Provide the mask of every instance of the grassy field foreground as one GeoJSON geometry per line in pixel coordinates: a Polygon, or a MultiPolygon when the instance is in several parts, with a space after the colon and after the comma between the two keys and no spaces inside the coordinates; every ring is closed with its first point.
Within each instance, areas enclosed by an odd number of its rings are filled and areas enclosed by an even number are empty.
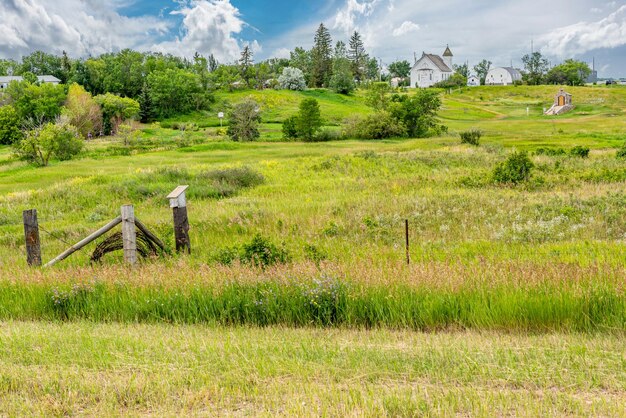
{"type": "Polygon", "coordinates": [[[95,324],[82,322],[65,324],[0,322],[0,415],[179,415],[384,416],[625,416],[626,362],[622,338],[608,335],[559,335],[521,336],[487,333],[424,334],[409,332],[293,329],[148,325],[95,324]]]}

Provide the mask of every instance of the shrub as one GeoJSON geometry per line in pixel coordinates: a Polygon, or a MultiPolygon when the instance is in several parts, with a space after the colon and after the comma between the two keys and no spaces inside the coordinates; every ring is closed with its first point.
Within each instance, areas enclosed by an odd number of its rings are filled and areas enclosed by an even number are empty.
{"type": "Polygon", "coordinates": [[[365,118],[360,120],[355,124],[346,126],[345,136],[363,139],[383,139],[395,137],[401,137],[406,135],[406,129],[402,123],[393,117],[387,112],[382,111],[378,113],[370,115],[365,118]],[[352,131],[347,131],[352,128],[352,131]]]}
{"type": "Polygon", "coordinates": [[[535,150],[535,155],[557,156],[561,156],[567,154],[566,150],[562,148],[548,148],[540,147],[535,150]]]}
{"type": "Polygon", "coordinates": [[[242,102],[235,105],[229,114],[229,121],[228,134],[233,141],[254,141],[260,137],[258,126],[261,119],[257,102],[251,99],[247,99],[242,102]]]}
{"type": "Polygon", "coordinates": [[[213,256],[213,260],[225,265],[231,265],[236,259],[244,264],[249,264],[258,267],[264,268],[275,264],[288,262],[290,258],[287,250],[283,247],[278,247],[269,240],[257,233],[250,242],[240,247],[232,247],[221,249],[213,256]]]}
{"type": "Polygon", "coordinates": [[[302,91],[306,89],[306,82],[304,77],[304,73],[300,69],[291,67],[285,67],[282,72],[282,75],[279,76],[278,81],[282,89],[292,90],[297,91],[302,91]]]}
{"type": "Polygon", "coordinates": [[[616,157],[620,159],[626,159],[626,145],[617,151],[616,157]]]}
{"type": "Polygon", "coordinates": [[[468,131],[462,132],[460,133],[461,141],[462,144],[469,144],[475,146],[479,146],[480,144],[480,140],[482,136],[482,132],[481,131],[476,129],[473,129],[468,131]]]}
{"type": "Polygon", "coordinates": [[[284,120],[282,127],[283,139],[296,139],[298,135],[297,134],[297,115],[293,115],[284,120]]]}
{"type": "Polygon", "coordinates": [[[55,124],[49,123],[41,127],[27,133],[26,137],[16,144],[15,152],[18,157],[40,166],[47,166],[51,157],[60,160],[68,160],[82,151],[83,146],[83,142],[79,137],[78,131],[71,125],[60,123],[55,124]]]}
{"type": "Polygon", "coordinates": [[[243,263],[247,263],[259,267],[264,267],[273,265],[279,263],[286,263],[290,259],[287,251],[284,247],[279,247],[274,244],[268,239],[263,237],[259,234],[258,234],[253,237],[251,242],[243,245],[240,256],[240,261],[243,263]]]}
{"type": "Polygon", "coordinates": [[[315,142],[325,142],[342,139],[342,137],[340,132],[329,129],[320,129],[315,135],[312,141],[315,142]]]}
{"type": "Polygon", "coordinates": [[[569,154],[574,157],[584,158],[588,158],[590,151],[591,150],[587,147],[581,146],[576,146],[571,149],[569,154]]]}
{"type": "Polygon", "coordinates": [[[530,179],[532,169],[534,168],[534,165],[528,156],[526,152],[515,152],[508,157],[507,160],[499,164],[495,169],[493,173],[493,180],[497,183],[501,183],[516,184],[524,182],[530,179]]]}

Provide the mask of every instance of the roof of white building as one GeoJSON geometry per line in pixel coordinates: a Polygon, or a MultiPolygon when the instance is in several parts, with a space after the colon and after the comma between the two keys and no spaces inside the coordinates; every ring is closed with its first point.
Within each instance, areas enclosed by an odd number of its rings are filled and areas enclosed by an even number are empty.
{"type": "Polygon", "coordinates": [[[429,59],[443,72],[453,72],[453,70],[448,67],[440,56],[432,54],[427,54],[424,52],[421,59],[416,62],[416,66],[422,59],[426,58],[425,57],[429,59]]]}
{"type": "MultiPolygon", "coordinates": [[[[40,82],[49,83],[60,83],[61,80],[51,75],[45,75],[41,76],[37,76],[37,77],[40,82]]],[[[23,81],[23,77],[21,76],[0,76],[0,83],[9,83],[12,81],[23,81]]]]}

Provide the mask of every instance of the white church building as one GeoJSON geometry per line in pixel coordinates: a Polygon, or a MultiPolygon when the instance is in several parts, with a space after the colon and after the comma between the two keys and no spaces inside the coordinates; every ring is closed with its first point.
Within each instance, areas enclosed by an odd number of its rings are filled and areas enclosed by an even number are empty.
{"type": "Polygon", "coordinates": [[[410,74],[411,83],[411,87],[424,88],[430,87],[439,82],[449,79],[454,73],[452,60],[454,56],[448,46],[442,56],[431,54],[427,54],[424,52],[421,58],[415,62],[410,74]]]}

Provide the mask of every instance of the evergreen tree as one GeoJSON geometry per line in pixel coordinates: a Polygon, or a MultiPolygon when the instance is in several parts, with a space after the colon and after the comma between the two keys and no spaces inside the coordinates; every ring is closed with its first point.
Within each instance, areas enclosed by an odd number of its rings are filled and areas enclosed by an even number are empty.
{"type": "Polygon", "coordinates": [[[241,53],[241,57],[239,61],[239,66],[240,74],[242,78],[246,83],[249,88],[251,87],[251,81],[254,77],[254,68],[253,53],[249,46],[246,45],[241,53]]]}
{"type": "Polygon", "coordinates": [[[219,65],[218,61],[216,59],[213,54],[210,54],[208,58],[208,68],[210,72],[215,72],[217,69],[219,65]]]}
{"type": "Polygon", "coordinates": [[[155,116],[155,111],[151,97],[148,85],[144,84],[139,98],[140,108],[139,115],[141,123],[148,123],[154,120],[155,116]]]}
{"type": "Polygon", "coordinates": [[[349,43],[348,57],[351,63],[353,73],[355,78],[359,83],[364,80],[367,70],[368,57],[365,51],[364,45],[360,34],[356,30],[351,37],[349,43]]]}
{"type": "Polygon", "coordinates": [[[311,83],[313,87],[321,87],[328,86],[332,75],[332,39],[329,30],[321,23],[314,37],[314,46],[312,52],[312,72],[311,83]]]}

